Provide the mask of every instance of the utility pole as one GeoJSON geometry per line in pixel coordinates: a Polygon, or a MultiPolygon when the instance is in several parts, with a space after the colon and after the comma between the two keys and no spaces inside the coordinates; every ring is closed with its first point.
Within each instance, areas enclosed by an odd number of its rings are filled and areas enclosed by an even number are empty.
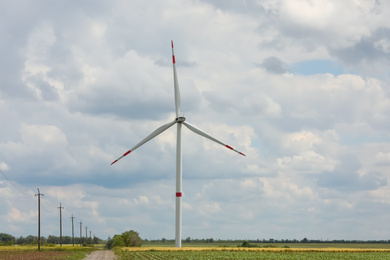
{"type": "Polygon", "coordinates": [[[87,236],[88,234],[87,229],[87,225],[85,228],[86,232],[85,230],[86,234],[86,242],[88,245],[88,237],[87,236]]]}
{"type": "Polygon", "coordinates": [[[38,193],[34,195],[38,197],[38,251],[40,251],[40,196],[42,196],[45,194],[41,194],[39,190],[39,188],[37,188],[38,192],[38,193]]]}
{"type": "Polygon", "coordinates": [[[90,229],[89,233],[90,231],[90,242],[92,245],[91,233],[92,231],[90,229]]]}
{"type": "Polygon", "coordinates": [[[60,203],[60,207],[56,207],[59,209],[60,209],[60,246],[62,247],[62,211],[61,211],[63,208],[62,206],[61,208],[61,203],[60,203]]]}
{"type": "Polygon", "coordinates": [[[80,248],[82,245],[82,222],[80,219],[80,248]]]}
{"type": "Polygon", "coordinates": [[[73,248],[74,246],[74,221],[73,221],[75,217],[73,217],[73,213],[71,218],[72,220],[72,238],[73,248]]]}

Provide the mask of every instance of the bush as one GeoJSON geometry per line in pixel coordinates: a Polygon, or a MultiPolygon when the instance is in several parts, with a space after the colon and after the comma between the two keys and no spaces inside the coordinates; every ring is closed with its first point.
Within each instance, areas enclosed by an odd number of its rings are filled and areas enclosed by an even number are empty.
{"type": "Polygon", "coordinates": [[[124,232],[124,233],[121,234],[123,240],[126,247],[140,247],[142,243],[142,241],[140,237],[139,236],[138,232],[136,232],[132,230],[124,232]]]}
{"type": "Polygon", "coordinates": [[[250,247],[250,243],[247,241],[243,241],[242,245],[240,246],[245,247],[250,247]]]}
{"type": "Polygon", "coordinates": [[[115,241],[112,239],[108,239],[110,240],[107,240],[105,247],[105,248],[110,249],[114,248],[113,247],[113,243],[115,241]]]}
{"type": "Polygon", "coordinates": [[[11,241],[7,242],[3,243],[5,242],[0,242],[0,246],[11,246],[15,244],[11,241]]]}
{"type": "Polygon", "coordinates": [[[251,244],[247,241],[243,241],[242,245],[240,246],[243,247],[249,247],[247,248],[252,247],[260,247],[257,245],[251,244]]]}
{"type": "Polygon", "coordinates": [[[271,244],[267,245],[264,245],[265,248],[275,248],[278,246],[271,244]]]}
{"type": "Polygon", "coordinates": [[[120,235],[115,235],[112,239],[108,240],[106,244],[106,248],[111,249],[114,247],[140,247],[142,243],[142,241],[138,234],[139,233],[132,230],[124,232],[120,235]]]}

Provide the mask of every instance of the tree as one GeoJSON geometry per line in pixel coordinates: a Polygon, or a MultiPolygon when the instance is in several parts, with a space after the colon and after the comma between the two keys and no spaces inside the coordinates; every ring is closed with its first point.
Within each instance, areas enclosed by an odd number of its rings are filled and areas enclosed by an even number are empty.
{"type": "Polygon", "coordinates": [[[95,244],[99,244],[101,239],[97,238],[99,237],[94,236],[93,238],[93,242],[91,243],[95,244]]]}
{"type": "Polygon", "coordinates": [[[20,238],[16,238],[16,244],[20,244],[18,245],[22,244],[25,244],[25,238],[22,236],[18,237],[20,238]]]}
{"type": "Polygon", "coordinates": [[[38,242],[37,240],[39,239],[35,236],[30,235],[25,238],[26,242],[26,244],[37,244],[38,242]]]}
{"type": "Polygon", "coordinates": [[[120,247],[140,247],[142,243],[142,241],[138,234],[139,233],[132,230],[124,232],[120,235],[115,235],[112,239],[107,241],[106,246],[108,249],[112,249],[112,248],[117,246],[120,247]]]}
{"type": "Polygon", "coordinates": [[[72,244],[72,237],[68,236],[63,236],[62,239],[62,244],[72,244]]]}
{"type": "Polygon", "coordinates": [[[114,235],[114,237],[112,239],[108,240],[106,244],[106,248],[111,249],[115,247],[124,247],[125,245],[125,244],[121,235],[114,235]]]}
{"type": "Polygon", "coordinates": [[[132,230],[123,232],[121,236],[126,247],[130,247],[128,246],[135,247],[140,247],[142,243],[142,241],[140,237],[139,236],[138,232],[136,232],[132,230]]]}
{"type": "Polygon", "coordinates": [[[106,243],[105,248],[110,249],[114,248],[113,247],[113,241],[114,243],[113,239],[109,238],[111,239],[108,239],[106,243]]]}
{"type": "Polygon", "coordinates": [[[13,245],[15,240],[15,236],[14,238],[12,235],[4,233],[0,233],[0,245],[4,244],[5,245],[13,245]]]}
{"type": "Polygon", "coordinates": [[[213,238],[209,238],[205,240],[207,244],[208,243],[213,243],[214,241],[214,239],[213,238]]]}
{"type": "Polygon", "coordinates": [[[47,239],[47,242],[53,244],[58,244],[59,242],[59,238],[55,236],[51,235],[49,235],[47,239]]]}

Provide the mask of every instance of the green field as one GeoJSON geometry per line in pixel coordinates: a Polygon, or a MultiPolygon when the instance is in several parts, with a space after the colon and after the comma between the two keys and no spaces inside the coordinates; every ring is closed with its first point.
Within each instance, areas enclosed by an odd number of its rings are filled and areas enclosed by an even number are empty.
{"type": "MultiPolygon", "coordinates": [[[[317,248],[340,248],[363,249],[390,249],[390,243],[251,243],[251,245],[262,248],[317,248]]],[[[239,242],[216,242],[212,243],[182,243],[182,247],[237,247],[241,245],[239,242]]],[[[143,242],[142,247],[175,247],[175,243],[173,242],[160,243],[154,242],[143,242]]]]}
{"type": "Polygon", "coordinates": [[[137,259],[304,259],[314,259],[366,259],[370,260],[385,259],[390,259],[390,244],[353,243],[349,244],[341,243],[296,243],[282,244],[278,243],[274,244],[256,244],[257,247],[246,248],[242,247],[237,247],[237,243],[185,243],[182,248],[175,248],[172,243],[145,243],[141,248],[124,248],[117,250],[117,254],[120,256],[120,260],[137,259]]]}
{"type": "Polygon", "coordinates": [[[170,248],[164,247],[144,247],[142,248],[124,248],[118,251],[117,252],[121,260],[138,259],[203,259],[304,259],[312,260],[321,259],[370,259],[374,260],[381,259],[390,259],[390,249],[377,249],[339,248],[256,248],[245,248],[201,247],[170,248]]]}
{"type": "MultiPolygon", "coordinates": [[[[245,247],[237,247],[237,243],[184,243],[182,248],[175,248],[173,243],[146,243],[141,247],[115,248],[115,252],[119,256],[118,260],[139,259],[236,259],[304,259],[359,259],[377,260],[380,259],[390,259],[390,244],[356,243],[347,244],[343,243],[298,243],[280,244],[282,243],[268,244],[256,243],[256,247],[247,248],[245,247]]],[[[0,246],[0,260],[7,259],[15,260],[24,259],[35,259],[39,260],[52,259],[82,260],[86,254],[94,250],[102,249],[102,245],[93,248],[65,245],[62,248],[57,245],[48,247],[42,246],[39,253],[36,246],[0,246]]]]}
{"type": "Polygon", "coordinates": [[[122,260],[135,259],[194,259],[247,259],[303,259],[312,260],[321,259],[325,260],[332,259],[353,259],[358,260],[360,259],[369,260],[390,259],[390,253],[386,252],[292,252],[266,252],[244,251],[155,251],[143,251],[123,252],[120,259],[122,260]]]}

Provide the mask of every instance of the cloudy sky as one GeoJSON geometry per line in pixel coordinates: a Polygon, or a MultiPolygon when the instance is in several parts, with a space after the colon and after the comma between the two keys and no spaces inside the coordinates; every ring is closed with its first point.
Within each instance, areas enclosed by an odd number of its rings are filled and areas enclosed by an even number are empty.
{"type": "Polygon", "coordinates": [[[17,236],[37,235],[37,187],[44,195],[41,200],[41,232],[42,236],[59,235],[59,204],[63,206],[63,235],[71,235],[71,215],[75,217],[75,235],[79,235],[79,221],[97,236],[103,238],[134,229],[145,239],[174,238],[175,214],[175,149],[176,127],[171,128],[112,166],[111,162],[160,126],[175,119],[170,40],[174,42],[183,113],[188,121],[246,154],[241,156],[183,128],[183,238],[256,239],[389,239],[390,197],[390,90],[390,25],[390,2],[377,0],[316,1],[312,0],[214,1],[199,0],[171,1],[62,1],[40,0],[35,1],[0,1],[0,121],[0,231],[17,236]]]}

